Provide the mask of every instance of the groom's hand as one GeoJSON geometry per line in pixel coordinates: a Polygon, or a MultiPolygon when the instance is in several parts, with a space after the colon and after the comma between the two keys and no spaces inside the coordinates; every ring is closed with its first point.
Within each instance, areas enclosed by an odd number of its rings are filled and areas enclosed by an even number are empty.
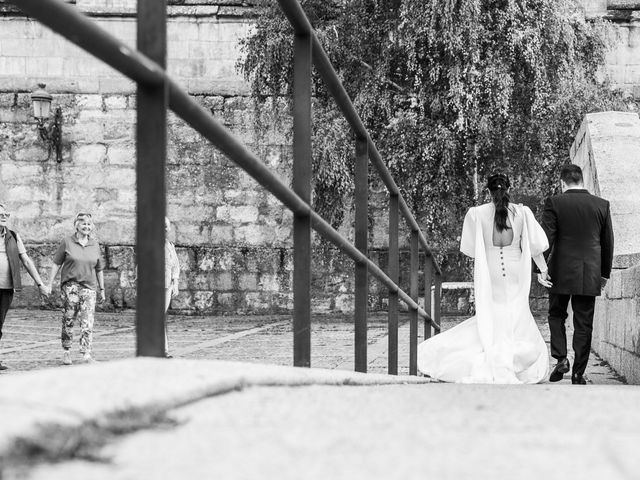
{"type": "Polygon", "coordinates": [[[601,290],[605,290],[604,289],[606,286],[608,279],[603,277],[601,277],[601,290]]]}
{"type": "Polygon", "coordinates": [[[538,279],[538,282],[542,285],[547,288],[551,288],[553,284],[552,283],[547,270],[537,275],[538,279]]]}

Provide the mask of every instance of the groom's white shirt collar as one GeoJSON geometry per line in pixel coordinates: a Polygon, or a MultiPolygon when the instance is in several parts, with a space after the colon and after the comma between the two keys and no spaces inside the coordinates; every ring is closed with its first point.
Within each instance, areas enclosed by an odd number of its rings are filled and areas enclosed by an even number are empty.
{"type": "Polygon", "coordinates": [[[562,193],[564,193],[570,190],[585,190],[585,188],[583,184],[579,185],[567,185],[566,183],[562,182],[561,181],[562,189],[562,193]]]}

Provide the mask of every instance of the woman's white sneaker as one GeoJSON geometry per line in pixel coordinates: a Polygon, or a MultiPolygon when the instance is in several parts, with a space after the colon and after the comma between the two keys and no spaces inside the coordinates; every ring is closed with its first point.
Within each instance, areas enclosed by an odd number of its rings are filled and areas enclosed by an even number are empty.
{"type": "Polygon", "coordinates": [[[63,359],[62,361],[63,365],[72,365],[72,362],[69,350],[65,350],[63,355],[63,359]]]}
{"type": "Polygon", "coordinates": [[[83,354],[83,362],[86,363],[95,363],[96,361],[94,360],[89,352],[83,354]]]}

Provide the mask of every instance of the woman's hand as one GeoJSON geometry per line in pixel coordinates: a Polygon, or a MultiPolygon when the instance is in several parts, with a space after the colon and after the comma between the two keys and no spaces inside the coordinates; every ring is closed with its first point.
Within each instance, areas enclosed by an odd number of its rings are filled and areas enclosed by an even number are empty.
{"type": "Polygon", "coordinates": [[[99,303],[101,303],[105,301],[106,299],[104,287],[99,290],[98,297],[99,303]]]}
{"type": "Polygon", "coordinates": [[[171,296],[172,298],[178,295],[179,291],[178,286],[178,281],[176,280],[172,280],[171,285],[171,296]]]}
{"type": "Polygon", "coordinates": [[[48,298],[51,293],[51,289],[49,288],[44,284],[40,284],[38,287],[40,295],[46,299],[48,298]]]}
{"type": "Polygon", "coordinates": [[[548,271],[543,271],[545,272],[540,273],[537,275],[538,281],[539,283],[547,288],[551,288],[553,285],[549,276],[548,271]]]}

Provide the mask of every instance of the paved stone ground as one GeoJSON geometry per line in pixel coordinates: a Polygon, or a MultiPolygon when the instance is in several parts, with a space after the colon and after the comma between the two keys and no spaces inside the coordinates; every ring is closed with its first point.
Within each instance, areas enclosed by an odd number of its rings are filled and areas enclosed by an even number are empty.
{"type": "MultiPolygon", "coordinates": [[[[292,364],[292,337],[291,318],[287,315],[259,316],[234,316],[212,317],[170,315],[168,322],[170,348],[175,358],[221,360],[288,365],[292,364]]],[[[61,312],[46,310],[11,310],[6,320],[0,345],[0,361],[11,368],[2,375],[23,371],[61,366],[60,325],[61,312]]],[[[314,316],[312,328],[312,367],[353,370],[354,360],[354,338],[352,317],[346,315],[314,316]]],[[[135,317],[132,311],[112,313],[97,313],[94,329],[94,355],[97,361],[108,361],[135,356],[135,317]]],[[[387,373],[387,322],[385,314],[371,314],[368,335],[369,345],[369,372],[387,373]]],[[[620,380],[605,362],[592,353],[587,373],[590,382],[597,384],[620,384],[620,380]]],[[[408,374],[409,350],[409,329],[406,315],[400,317],[399,344],[399,374],[408,374]]],[[[549,333],[544,316],[537,314],[536,319],[544,337],[548,341],[549,333]]],[[[463,319],[459,317],[443,318],[444,331],[463,319]]],[[[74,361],[79,362],[82,356],[74,347],[74,361]]],[[[74,333],[80,334],[77,325],[74,333]]],[[[419,334],[424,332],[421,324],[419,334]]],[[[564,383],[570,382],[566,377],[564,383]]]]}

